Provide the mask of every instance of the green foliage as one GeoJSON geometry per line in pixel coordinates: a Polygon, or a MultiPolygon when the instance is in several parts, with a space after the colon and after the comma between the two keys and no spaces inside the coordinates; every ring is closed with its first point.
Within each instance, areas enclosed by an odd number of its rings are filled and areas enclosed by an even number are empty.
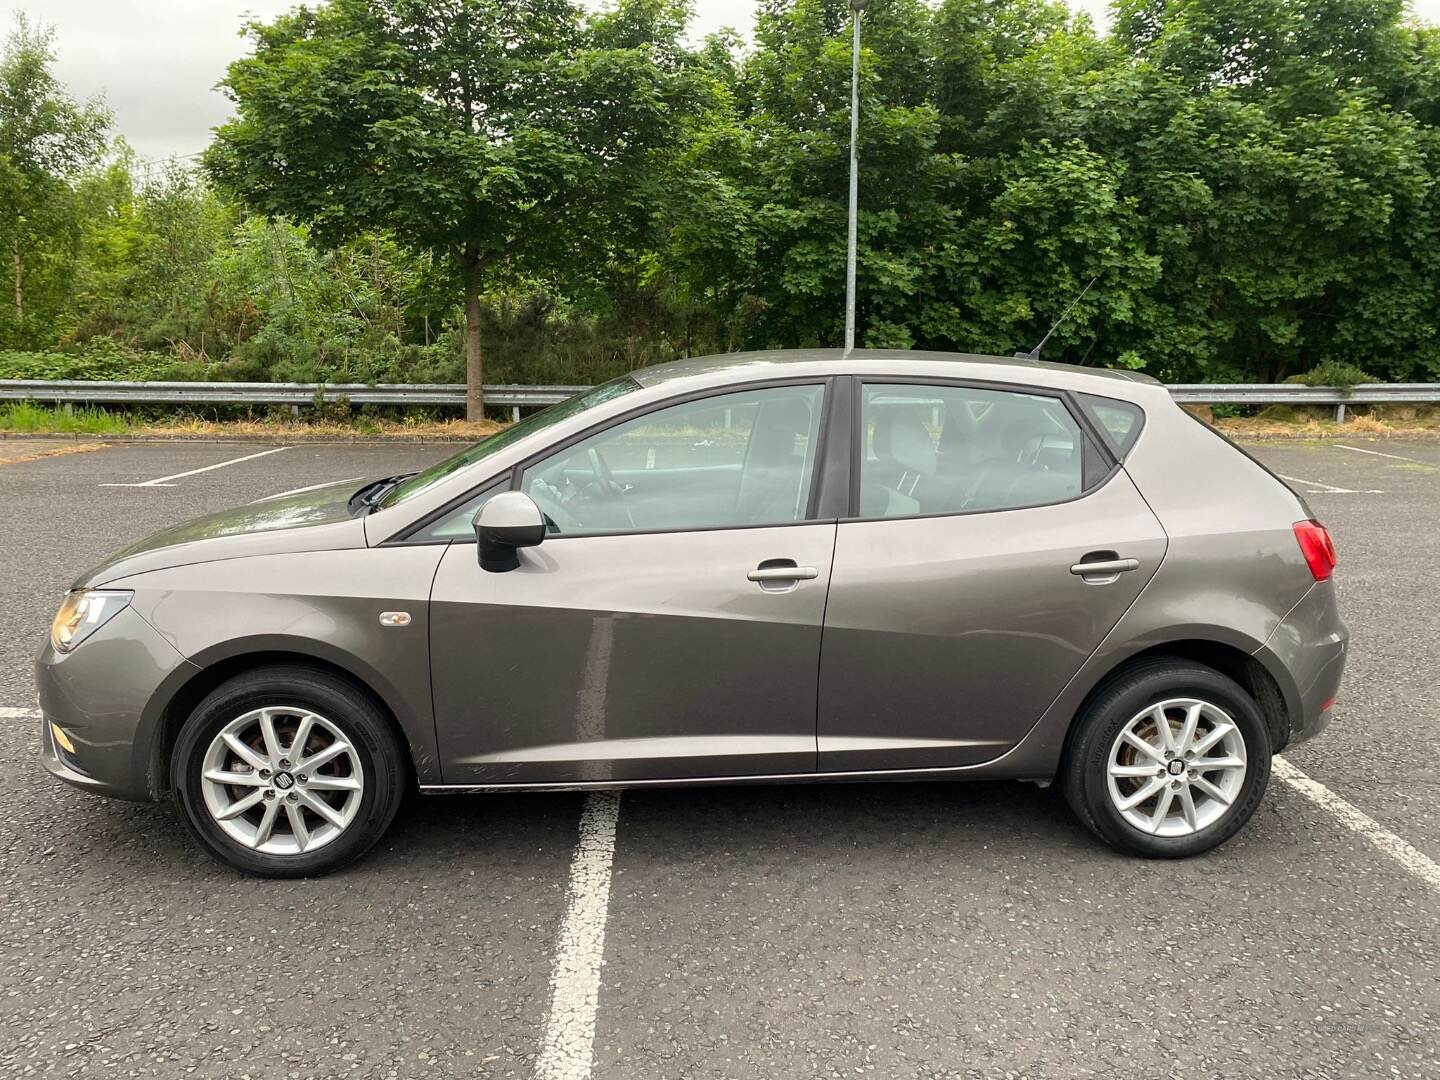
{"type": "Polygon", "coordinates": [[[0,431],[19,433],[53,433],[109,435],[123,434],[131,430],[131,424],[125,417],[91,406],[76,406],[68,411],[62,406],[42,407],[32,401],[0,403],[0,431]]]}
{"type": "Polygon", "coordinates": [[[154,352],[136,353],[119,348],[111,339],[100,338],[87,342],[84,347],[65,351],[28,352],[0,349],[0,378],[32,380],[43,379],[65,380],[164,381],[202,381],[217,377],[219,366],[178,360],[171,354],[154,352]]]}
{"type": "Polygon", "coordinates": [[[1356,386],[1377,381],[1374,377],[1354,364],[1336,360],[1327,360],[1308,371],[1290,378],[1286,381],[1314,387],[1336,387],[1347,394],[1356,386]]]}
{"type": "MultiPolygon", "coordinates": [[[[487,341],[486,382],[588,383],[676,356],[748,348],[834,346],[842,334],[849,123],[850,15],[847,0],[762,0],[753,46],[719,34],[693,50],[683,45],[685,13],[676,0],[628,0],[589,16],[561,0],[330,0],[251,27],[252,54],[232,66],[226,83],[238,109],[207,154],[204,175],[142,169],[122,142],[100,163],[105,111],[71,102],[50,76],[51,38],[20,23],[0,65],[0,350],[0,377],[459,382],[478,375],[478,340],[487,341]],[[11,303],[18,249],[22,304],[11,303]]],[[[1401,0],[1118,0],[1108,37],[1057,0],[872,0],[863,17],[858,337],[865,346],[1002,353],[1031,348],[1093,277],[1097,282],[1045,346],[1046,359],[1137,369],[1171,381],[1437,379],[1440,364],[1440,29],[1402,20],[1401,0]]]]}
{"type": "Polygon", "coordinates": [[[20,14],[0,53],[0,248],[4,253],[10,288],[0,311],[0,340],[23,344],[40,333],[46,312],[64,303],[68,272],[76,254],[77,223],[83,210],[69,181],[102,154],[109,116],[98,103],[78,104],[67,95],[50,70],[54,60],[53,35],[49,30],[34,27],[20,14]]]}
{"type": "Polygon", "coordinates": [[[1255,413],[1256,419],[1283,424],[1292,424],[1300,422],[1302,418],[1300,412],[1293,406],[1286,404],[1273,404],[1260,409],[1255,413]]]}
{"type": "Polygon", "coordinates": [[[218,308],[214,294],[214,262],[223,256],[237,225],[237,214],[194,176],[175,168],[136,181],[132,153],[122,143],[113,162],[101,172],[84,177],[77,186],[80,202],[95,209],[82,220],[82,247],[87,256],[76,271],[74,312],[58,324],[61,341],[83,341],[110,336],[136,350],[178,348],[181,355],[223,355],[236,342],[225,312],[218,308]]]}
{"type": "Polygon", "coordinates": [[[465,295],[472,395],[481,377],[476,299],[485,279],[501,269],[549,269],[566,259],[604,254],[603,236],[624,229],[642,211],[654,154],[664,147],[681,93],[683,8],[663,0],[625,0],[587,22],[568,0],[455,0],[335,0],[249,27],[256,51],[232,65],[226,82],[239,116],[219,129],[206,163],[216,181],[261,213],[305,221],[329,245],[381,229],[435,258],[465,295]]]}

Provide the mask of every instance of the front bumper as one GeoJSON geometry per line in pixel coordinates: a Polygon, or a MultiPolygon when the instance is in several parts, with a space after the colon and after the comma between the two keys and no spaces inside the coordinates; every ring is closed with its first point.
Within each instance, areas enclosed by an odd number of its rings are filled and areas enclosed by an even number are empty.
{"type": "Polygon", "coordinates": [[[42,719],[41,762],[53,776],[82,789],[117,798],[149,801],[160,790],[156,739],[158,723],[157,691],[187,669],[198,670],[133,610],[126,608],[69,653],[56,652],[47,637],[36,658],[35,673],[42,719]],[[58,725],[74,749],[69,751],[58,744],[51,725],[58,725]]]}
{"type": "Polygon", "coordinates": [[[1333,580],[1314,584],[1266,642],[1263,650],[1287,675],[1293,689],[1286,692],[1291,722],[1288,746],[1310,739],[1325,729],[1332,717],[1348,652],[1349,632],[1339,615],[1333,580]]]}

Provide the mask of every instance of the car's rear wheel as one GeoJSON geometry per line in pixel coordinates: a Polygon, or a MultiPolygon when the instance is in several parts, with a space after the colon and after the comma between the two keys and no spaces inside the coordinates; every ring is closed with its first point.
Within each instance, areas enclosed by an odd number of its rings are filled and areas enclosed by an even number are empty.
{"type": "Polygon", "coordinates": [[[272,877],[298,877],[328,873],[359,857],[379,839],[395,815],[406,786],[404,760],[391,724],[372,700],[349,683],[327,672],[297,667],[270,667],[241,674],[216,688],[196,708],[180,732],[172,757],[172,782],[183,818],[204,848],[223,861],[245,872],[272,877]]]}
{"type": "Polygon", "coordinates": [[[1234,835],[1251,817],[1264,794],[1270,773],[1271,745],[1266,725],[1254,700],[1233,680],[1210,667],[1179,659],[1156,658],[1134,666],[1104,687],[1080,716],[1062,771],[1066,797],[1081,820],[1102,839],[1121,852],[1150,857],[1184,857],[1210,850],[1234,835]]]}

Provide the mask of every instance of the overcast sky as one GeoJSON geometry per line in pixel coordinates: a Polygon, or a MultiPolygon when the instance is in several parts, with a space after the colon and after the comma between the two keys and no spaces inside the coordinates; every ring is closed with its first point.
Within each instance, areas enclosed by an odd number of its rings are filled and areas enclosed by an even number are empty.
{"type": "MultiPolygon", "coordinates": [[[[115,114],[116,128],[146,160],[196,153],[208,143],[210,130],[227,116],[230,103],[214,89],[229,62],[243,53],[245,42],[237,35],[246,16],[269,18],[290,8],[295,0],[0,0],[5,33],[19,10],[57,29],[58,73],[78,98],[102,94],[115,114]]],[[[749,35],[754,0],[696,0],[695,39],[727,25],[749,35]]],[[[1440,0],[1411,0],[1417,15],[1440,23],[1440,0]]],[[[1089,11],[1103,24],[1107,0],[1069,0],[1072,7],[1089,11]]]]}

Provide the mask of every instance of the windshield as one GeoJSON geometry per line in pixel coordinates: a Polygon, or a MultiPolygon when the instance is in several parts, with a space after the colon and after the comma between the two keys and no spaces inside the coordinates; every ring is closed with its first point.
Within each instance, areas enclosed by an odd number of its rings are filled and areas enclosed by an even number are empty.
{"type": "Polygon", "coordinates": [[[597,405],[639,389],[639,384],[628,376],[622,376],[531,415],[396,485],[378,503],[379,508],[386,509],[397,505],[427,490],[456,472],[466,468],[533,434],[577,415],[597,405]]]}

